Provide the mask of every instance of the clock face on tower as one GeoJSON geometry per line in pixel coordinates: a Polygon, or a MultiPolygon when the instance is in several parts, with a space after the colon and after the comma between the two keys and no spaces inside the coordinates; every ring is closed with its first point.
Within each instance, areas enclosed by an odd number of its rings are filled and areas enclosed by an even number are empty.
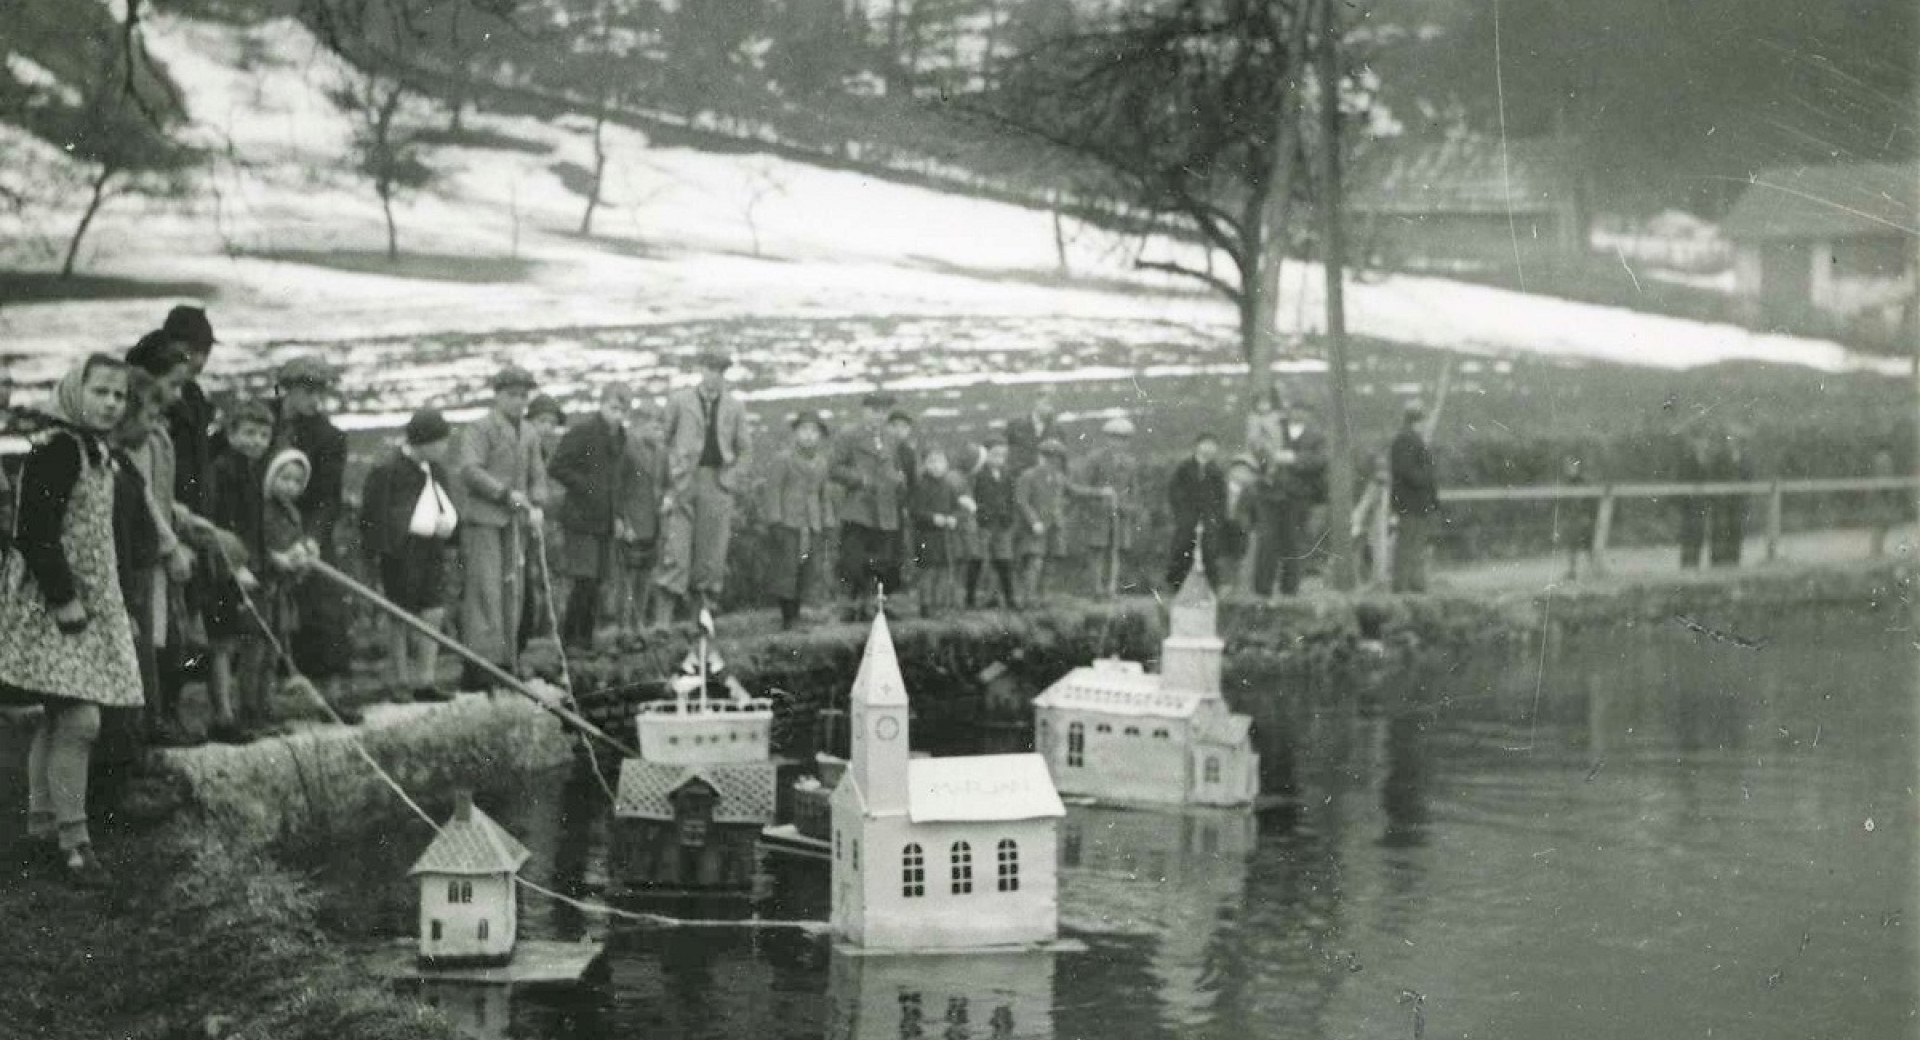
{"type": "Polygon", "coordinates": [[[875,719],[873,730],[876,738],[883,741],[890,741],[898,737],[900,729],[899,719],[889,715],[875,719]]]}

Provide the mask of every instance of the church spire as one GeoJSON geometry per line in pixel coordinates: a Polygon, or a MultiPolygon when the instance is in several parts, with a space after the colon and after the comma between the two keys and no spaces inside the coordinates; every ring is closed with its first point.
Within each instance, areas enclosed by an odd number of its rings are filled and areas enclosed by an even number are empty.
{"type": "Polygon", "coordinates": [[[851,703],[875,706],[905,706],[907,702],[904,682],[884,610],[880,610],[875,616],[850,696],[851,703]]]}
{"type": "Polygon", "coordinates": [[[1204,524],[1196,525],[1194,547],[1190,568],[1174,600],[1175,609],[1184,604],[1191,605],[1212,604],[1215,600],[1214,592],[1207,578],[1204,563],[1204,524]]]}

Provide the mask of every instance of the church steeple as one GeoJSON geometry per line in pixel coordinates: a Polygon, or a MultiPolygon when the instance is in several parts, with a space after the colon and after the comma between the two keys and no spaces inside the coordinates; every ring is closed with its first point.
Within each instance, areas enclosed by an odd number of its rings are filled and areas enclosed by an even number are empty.
{"type": "Polygon", "coordinates": [[[1190,571],[1170,606],[1169,635],[1163,642],[1161,661],[1162,686],[1167,691],[1216,698],[1220,696],[1224,645],[1218,634],[1218,601],[1206,576],[1203,553],[1204,530],[1196,532],[1195,547],[1190,571]]]}
{"type": "Polygon", "coordinates": [[[908,703],[904,682],[883,610],[876,615],[850,695],[852,740],[850,770],[871,813],[905,812],[907,796],[908,728],[908,703]]]}

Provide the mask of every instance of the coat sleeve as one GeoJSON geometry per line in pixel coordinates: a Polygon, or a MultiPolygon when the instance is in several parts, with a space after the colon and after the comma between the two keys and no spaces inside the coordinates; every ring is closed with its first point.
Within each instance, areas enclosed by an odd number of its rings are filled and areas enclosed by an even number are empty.
{"type": "Polygon", "coordinates": [[[70,435],[57,435],[28,454],[20,476],[18,532],[15,544],[22,556],[27,570],[49,604],[57,608],[74,600],[77,593],[70,564],[62,544],[68,506],[83,465],[80,440],[70,435]]]}
{"type": "Polygon", "coordinates": [[[507,487],[486,469],[491,437],[489,423],[482,420],[468,426],[458,438],[457,461],[457,474],[460,484],[476,497],[484,501],[500,503],[507,497],[507,487]]]}

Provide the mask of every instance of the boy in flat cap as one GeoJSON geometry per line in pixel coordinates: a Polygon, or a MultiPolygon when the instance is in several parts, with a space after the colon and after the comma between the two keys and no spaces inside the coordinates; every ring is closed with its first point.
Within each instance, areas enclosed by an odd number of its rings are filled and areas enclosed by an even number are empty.
{"type": "Polygon", "coordinates": [[[895,402],[892,394],[875,390],[863,399],[863,420],[836,437],[829,470],[831,479],[841,490],[839,545],[842,583],[858,617],[868,616],[882,584],[894,578],[893,562],[900,547],[901,512],[906,481],[886,422],[895,402]]]}
{"type": "Polygon", "coordinates": [[[751,446],[744,405],[728,389],[724,377],[732,361],[724,354],[708,350],[697,360],[701,371],[699,385],[676,392],[666,405],[665,440],[668,468],[668,489],[662,501],[665,530],[661,555],[655,578],[654,623],[671,623],[681,602],[693,598],[696,609],[716,607],[724,588],[736,498],[751,446]]]}
{"type": "MultiPolygon", "coordinates": [[[[512,673],[517,660],[516,645],[524,599],[525,555],[522,541],[524,524],[540,522],[536,502],[545,499],[545,479],[536,431],[524,416],[535,382],[527,370],[508,365],[491,380],[496,399],[488,413],[464,429],[458,439],[453,489],[460,522],[458,530],[464,574],[460,630],[468,646],[493,663],[512,673]]],[[[469,668],[462,686],[470,689],[491,687],[491,681],[477,669],[469,668]]]]}

